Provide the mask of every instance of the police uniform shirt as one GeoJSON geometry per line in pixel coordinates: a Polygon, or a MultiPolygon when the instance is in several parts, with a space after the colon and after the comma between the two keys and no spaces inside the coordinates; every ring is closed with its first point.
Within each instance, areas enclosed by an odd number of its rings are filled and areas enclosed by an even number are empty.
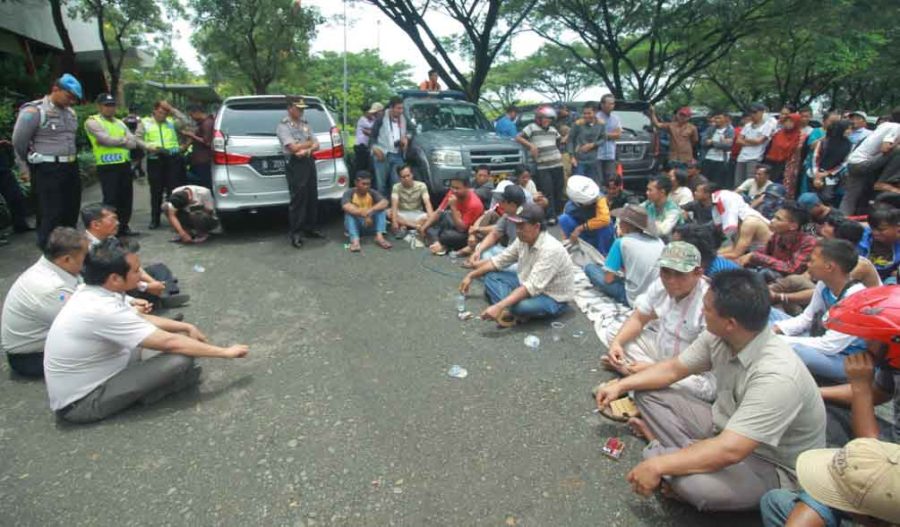
{"type": "Polygon", "coordinates": [[[42,99],[23,104],[14,128],[12,142],[17,157],[25,162],[30,151],[49,156],[71,156],[77,153],[75,139],[78,126],[78,121],[75,111],[71,108],[59,108],[51,102],[48,95],[42,99]]]}
{"type": "Polygon", "coordinates": [[[311,130],[306,120],[293,121],[289,116],[285,116],[279,123],[276,128],[276,135],[281,143],[284,155],[289,156],[294,155],[287,146],[296,143],[302,143],[314,139],[311,130]]]}

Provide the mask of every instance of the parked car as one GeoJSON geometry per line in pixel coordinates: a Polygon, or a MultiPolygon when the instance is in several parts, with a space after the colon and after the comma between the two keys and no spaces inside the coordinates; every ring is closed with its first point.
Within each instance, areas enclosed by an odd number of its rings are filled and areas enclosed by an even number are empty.
{"type": "Polygon", "coordinates": [[[487,165],[495,179],[500,179],[513,173],[516,167],[526,163],[525,150],[512,139],[498,136],[492,124],[475,104],[467,101],[462,93],[454,91],[431,92],[415,90],[399,92],[404,101],[404,111],[408,124],[408,132],[411,137],[407,157],[413,167],[416,179],[426,182],[435,199],[442,197],[445,189],[449,187],[449,179],[462,170],[472,174],[478,165],[487,165]]]}
{"type": "MultiPolygon", "coordinates": [[[[285,117],[288,98],[284,95],[231,97],[225,100],[216,116],[213,146],[214,155],[212,171],[213,187],[217,211],[225,223],[230,215],[261,208],[286,206],[290,199],[285,173],[286,160],[275,132],[276,126],[285,117]]],[[[319,150],[312,155],[316,162],[319,200],[335,200],[340,198],[348,185],[348,172],[344,157],[344,148],[340,132],[330,112],[320,98],[301,96],[308,107],[303,114],[320,144],[319,150]]]]}
{"type": "MultiPolygon", "coordinates": [[[[624,132],[616,144],[616,158],[621,163],[624,177],[629,186],[641,186],[646,179],[656,173],[657,167],[657,141],[649,117],[644,113],[648,107],[647,103],[636,101],[616,101],[614,115],[619,118],[624,132]]],[[[520,106],[516,122],[517,127],[520,131],[530,123],[534,121],[535,110],[545,104],[520,106]]],[[[566,103],[576,119],[580,114],[580,109],[586,101],[566,103]]]]}

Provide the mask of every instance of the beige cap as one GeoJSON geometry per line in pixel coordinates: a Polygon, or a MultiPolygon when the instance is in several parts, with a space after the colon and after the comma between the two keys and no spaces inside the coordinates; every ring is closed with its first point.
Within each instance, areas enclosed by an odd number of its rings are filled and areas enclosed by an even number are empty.
{"type": "Polygon", "coordinates": [[[797,459],[797,473],[800,484],[809,495],[828,506],[844,511],[875,517],[891,523],[900,523],[900,445],[863,437],[852,441],[840,449],[818,449],[802,453],[797,459]]]}
{"type": "Polygon", "coordinates": [[[376,113],[383,110],[384,108],[383,104],[382,104],[378,102],[374,102],[366,113],[376,113]]]}

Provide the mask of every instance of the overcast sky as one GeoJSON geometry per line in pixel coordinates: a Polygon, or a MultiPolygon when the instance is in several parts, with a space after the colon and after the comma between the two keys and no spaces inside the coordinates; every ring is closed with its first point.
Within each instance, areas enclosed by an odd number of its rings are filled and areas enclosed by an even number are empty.
{"type": "MultiPolygon", "coordinates": [[[[409,37],[375,7],[360,2],[347,5],[348,25],[347,50],[352,53],[377,48],[383,60],[387,62],[397,62],[404,61],[412,66],[413,80],[418,83],[425,79],[430,68],[409,37]]],[[[342,52],[344,48],[343,24],[340,19],[343,12],[343,3],[338,0],[302,0],[302,6],[316,6],[329,23],[318,28],[317,37],[312,46],[312,52],[333,51],[342,52]]],[[[203,72],[196,51],[190,43],[191,25],[185,21],[175,21],[176,38],[173,43],[182,58],[194,72],[203,72]]],[[[528,56],[542,45],[543,39],[531,32],[516,36],[512,44],[513,53],[517,57],[528,56]]],[[[460,26],[445,15],[436,13],[425,16],[433,31],[441,37],[460,30],[460,26]]],[[[581,94],[580,99],[597,99],[608,90],[594,87],[581,94]]],[[[523,93],[522,97],[528,99],[540,99],[539,94],[523,93]]]]}

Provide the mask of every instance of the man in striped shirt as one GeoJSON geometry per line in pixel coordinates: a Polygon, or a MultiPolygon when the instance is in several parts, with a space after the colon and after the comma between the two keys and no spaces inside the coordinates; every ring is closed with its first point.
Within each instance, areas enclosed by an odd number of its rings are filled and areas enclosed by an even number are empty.
{"type": "Polygon", "coordinates": [[[535,181],[540,192],[548,198],[550,206],[548,223],[553,226],[556,222],[556,217],[562,213],[565,202],[564,193],[564,182],[561,153],[558,146],[561,135],[552,124],[556,116],[555,110],[547,105],[538,109],[536,113],[535,121],[524,128],[515,139],[529,150],[537,166],[535,181]]]}

